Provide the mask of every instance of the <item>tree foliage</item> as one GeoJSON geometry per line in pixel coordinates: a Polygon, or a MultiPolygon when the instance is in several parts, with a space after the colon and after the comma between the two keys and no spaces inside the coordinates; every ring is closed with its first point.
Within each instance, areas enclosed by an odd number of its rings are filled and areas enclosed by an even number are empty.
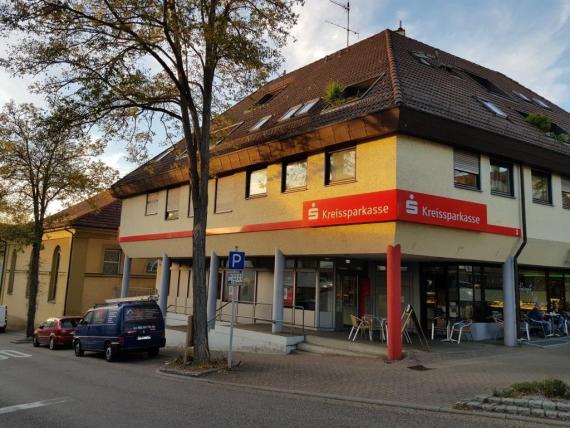
{"type": "Polygon", "coordinates": [[[18,244],[32,246],[28,282],[29,291],[27,333],[28,337],[33,332],[38,285],[39,261],[42,239],[45,228],[49,227],[48,210],[56,204],[64,205],[84,198],[109,186],[116,178],[116,172],[96,158],[102,154],[104,146],[102,142],[92,140],[85,131],[69,122],[67,113],[57,108],[50,110],[43,110],[31,104],[18,105],[10,101],[0,112],[0,188],[3,189],[0,196],[0,239],[18,244]]]}
{"type": "Polygon", "coordinates": [[[118,138],[127,141],[131,159],[143,159],[157,123],[162,125],[168,137],[184,136],[194,211],[193,244],[194,359],[199,362],[209,359],[206,316],[205,233],[207,219],[210,131],[213,112],[252,89],[278,69],[282,60],[280,53],[297,18],[294,5],[303,4],[302,0],[0,0],[0,24],[6,34],[19,33],[19,40],[1,64],[14,73],[42,74],[44,78],[36,86],[36,91],[65,94],[68,101],[68,112],[75,114],[76,120],[99,124],[106,138],[118,138]]]}

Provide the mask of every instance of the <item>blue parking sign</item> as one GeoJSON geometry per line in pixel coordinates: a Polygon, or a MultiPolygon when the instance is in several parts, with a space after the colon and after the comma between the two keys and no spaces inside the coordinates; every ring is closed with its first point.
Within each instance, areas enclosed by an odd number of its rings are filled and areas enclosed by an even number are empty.
{"type": "Polygon", "coordinates": [[[245,261],[245,252],[230,251],[232,252],[229,252],[228,265],[228,269],[242,270],[244,269],[245,261]]]}

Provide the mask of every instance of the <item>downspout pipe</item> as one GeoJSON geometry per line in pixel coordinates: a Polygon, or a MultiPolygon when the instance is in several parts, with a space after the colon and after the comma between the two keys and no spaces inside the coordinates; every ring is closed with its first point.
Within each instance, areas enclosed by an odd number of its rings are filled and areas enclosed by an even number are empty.
{"type": "Polygon", "coordinates": [[[71,240],[69,258],[67,274],[66,287],[65,298],[64,302],[63,315],[68,315],[67,312],[67,305],[69,292],[71,272],[71,268],[73,253],[73,246],[76,232],[72,231],[71,229],[65,228],[64,230],[71,234],[71,240]]]}
{"type": "Polygon", "coordinates": [[[6,270],[6,265],[8,246],[8,242],[5,240],[0,240],[0,243],[3,243],[4,248],[2,265],[2,269],[0,272],[0,303],[3,303],[4,289],[3,290],[5,272],[6,270]]]}
{"type": "Polygon", "coordinates": [[[524,177],[524,169],[522,164],[519,165],[520,181],[520,190],[521,194],[520,198],[521,202],[522,239],[521,245],[519,247],[513,258],[514,270],[515,293],[516,305],[517,339],[520,335],[520,323],[521,319],[520,308],[519,273],[518,258],[526,246],[527,244],[527,226],[526,205],[524,177]]]}

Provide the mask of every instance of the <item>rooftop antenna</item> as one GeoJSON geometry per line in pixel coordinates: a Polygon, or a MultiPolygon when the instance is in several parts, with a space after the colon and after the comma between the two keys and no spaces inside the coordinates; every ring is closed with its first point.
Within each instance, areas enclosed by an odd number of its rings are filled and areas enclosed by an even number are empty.
{"type": "Polygon", "coordinates": [[[346,32],[347,44],[347,48],[350,42],[349,38],[351,33],[352,33],[358,36],[359,32],[350,29],[350,3],[348,0],[346,4],[340,2],[336,0],[328,0],[332,3],[340,7],[346,11],[347,17],[347,22],[346,27],[327,20],[325,22],[345,30],[346,32]]]}

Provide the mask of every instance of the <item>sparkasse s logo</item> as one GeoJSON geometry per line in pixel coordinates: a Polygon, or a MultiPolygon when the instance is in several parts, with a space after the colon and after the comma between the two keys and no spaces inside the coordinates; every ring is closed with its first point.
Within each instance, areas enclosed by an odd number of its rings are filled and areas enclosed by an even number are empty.
{"type": "Polygon", "coordinates": [[[316,208],[316,203],[313,202],[311,205],[311,208],[308,209],[308,219],[313,221],[319,219],[319,210],[317,206],[316,208]]]}
{"type": "Polygon", "coordinates": [[[417,215],[418,213],[418,203],[415,199],[414,195],[410,194],[408,199],[406,200],[405,209],[406,213],[412,215],[417,215]]]}

